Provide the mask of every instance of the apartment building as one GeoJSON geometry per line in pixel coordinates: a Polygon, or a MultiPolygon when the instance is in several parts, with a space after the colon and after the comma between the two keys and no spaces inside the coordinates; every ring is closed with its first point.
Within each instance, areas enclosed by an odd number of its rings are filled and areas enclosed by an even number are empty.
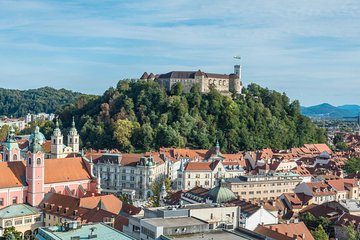
{"type": "Polygon", "coordinates": [[[235,178],[231,178],[225,179],[225,185],[242,199],[249,200],[274,200],[278,197],[283,193],[288,192],[292,192],[298,184],[302,182],[302,178],[297,174],[289,172],[290,173],[274,173],[266,175],[254,175],[240,176],[235,178]]]}
{"type": "Polygon", "coordinates": [[[130,199],[140,199],[145,200],[150,196],[152,196],[152,186],[154,182],[165,177],[166,169],[166,164],[157,153],[141,154],[102,153],[96,153],[94,154],[90,153],[86,155],[94,164],[94,175],[101,177],[101,187],[103,193],[114,194],[118,195],[123,194],[127,195],[130,199]]]}

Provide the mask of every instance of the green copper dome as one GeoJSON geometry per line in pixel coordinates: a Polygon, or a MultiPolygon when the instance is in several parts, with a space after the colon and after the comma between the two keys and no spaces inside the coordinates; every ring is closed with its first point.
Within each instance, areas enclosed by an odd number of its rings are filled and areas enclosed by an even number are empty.
{"type": "Polygon", "coordinates": [[[225,203],[231,200],[236,199],[236,195],[229,189],[223,186],[222,182],[219,186],[213,188],[209,191],[208,196],[214,203],[225,203]]]}
{"type": "Polygon", "coordinates": [[[38,152],[39,151],[44,151],[42,145],[45,141],[46,140],[44,135],[40,132],[40,130],[38,126],[37,125],[33,134],[32,133],[29,139],[29,150],[34,153],[38,152]]]}

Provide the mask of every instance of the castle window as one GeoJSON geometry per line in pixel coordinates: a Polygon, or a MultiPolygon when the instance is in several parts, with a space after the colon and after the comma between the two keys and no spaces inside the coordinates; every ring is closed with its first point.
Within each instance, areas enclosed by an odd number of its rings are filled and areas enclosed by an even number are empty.
{"type": "Polygon", "coordinates": [[[38,158],[37,161],[37,165],[41,165],[41,158],[38,158]]]}
{"type": "Polygon", "coordinates": [[[15,153],[13,156],[13,160],[16,161],[17,159],[17,155],[15,153]]]}

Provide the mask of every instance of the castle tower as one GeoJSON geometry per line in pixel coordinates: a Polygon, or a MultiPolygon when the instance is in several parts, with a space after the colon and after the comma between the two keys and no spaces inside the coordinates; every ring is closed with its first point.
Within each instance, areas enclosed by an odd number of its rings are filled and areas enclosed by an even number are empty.
{"type": "Polygon", "coordinates": [[[75,127],[75,123],[74,118],[73,116],[72,125],[72,126],[69,132],[67,139],[68,139],[67,146],[72,148],[72,152],[75,153],[79,153],[79,135],[76,128],[75,127]]]}
{"type": "Polygon", "coordinates": [[[3,160],[11,162],[12,161],[16,161],[20,160],[20,151],[19,146],[15,138],[15,131],[13,127],[11,126],[9,130],[6,142],[2,145],[4,145],[3,154],[3,160]]]}
{"type": "Polygon", "coordinates": [[[229,91],[239,94],[241,94],[242,89],[241,76],[242,72],[241,65],[235,65],[234,68],[234,74],[231,74],[229,80],[229,91]]]}
{"type": "Polygon", "coordinates": [[[36,127],[35,131],[32,135],[28,151],[26,155],[26,181],[28,185],[28,189],[26,198],[26,202],[32,206],[38,206],[44,197],[44,152],[42,146],[43,136],[40,132],[38,127],[36,127]]]}
{"type": "Polygon", "coordinates": [[[51,158],[62,158],[63,154],[63,136],[59,128],[59,123],[57,118],[56,121],[56,128],[55,128],[51,137],[51,158]]]}

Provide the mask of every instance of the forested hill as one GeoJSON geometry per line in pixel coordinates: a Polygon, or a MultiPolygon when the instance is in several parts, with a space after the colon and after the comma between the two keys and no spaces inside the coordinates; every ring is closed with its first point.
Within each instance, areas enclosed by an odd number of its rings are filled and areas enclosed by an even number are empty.
{"type": "Polygon", "coordinates": [[[190,93],[183,93],[183,86],[179,84],[174,86],[170,93],[166,92],[164,88],[155,82],[121,80],[115,88],[110,88],[100,97],[81,97],[74,105],[70,105],[64,108],[60,116],[66,128],[70,125],[72,115],[74,114],[77,121],[84,147],[103,148],[113,147],[126,151],[146,151],[163,147],[186,147],[207,149],[214,145],[218,138],[222,152],[237,152],[241,150],[251,150],[269,147],[275,149],[283,149],[308,143],[322,142],[326,140],[324,131],[316,127],[308,118],[301,115],[299,101],[291,102],[286,95],[252,84],[243,90],[246,97],[238,97],[234,99],[222,95],[213,88],[209,94],[201,94],[197,85],[193,87],[190,93]]]}
{"type": "Polygon", "coordinates": [[[73,103],[75,102],[75,99],[81,95],[81,93],[73,92],[68,90],[62,89],[57,90],[53,88],[47,87],[43,87],[43,88],[27,90],[18,90],[6,89],[0,88],[0,116],[2,115],[18,117],[24,117],[28,113],[38,113],[42,112],[51,113],[55,112],[60,107],[66,104],[73,103]]]}

